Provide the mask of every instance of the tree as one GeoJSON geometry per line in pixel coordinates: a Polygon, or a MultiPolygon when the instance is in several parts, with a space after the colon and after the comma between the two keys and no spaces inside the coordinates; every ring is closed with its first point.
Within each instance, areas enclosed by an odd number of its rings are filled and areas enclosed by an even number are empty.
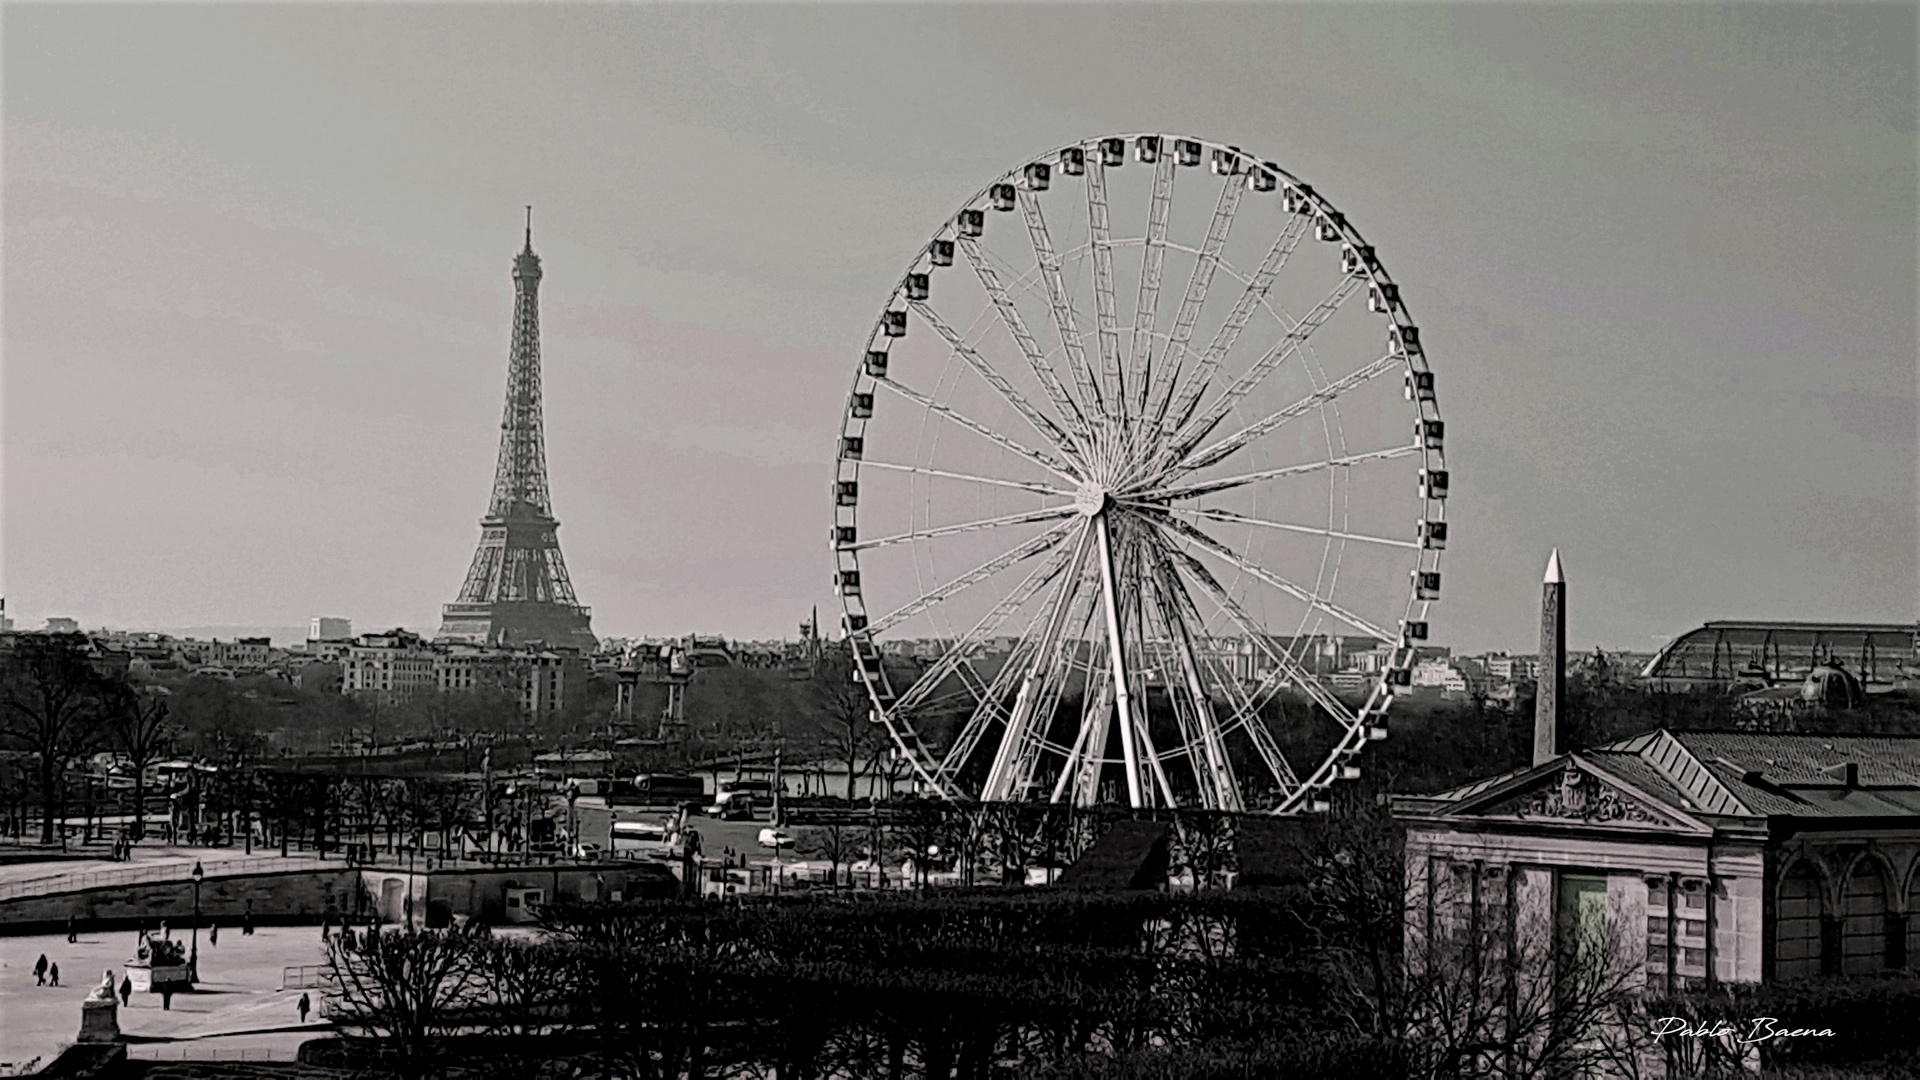
{"type": "Polygon", "coordinates": [[[110,736],[114,744],[126,757],[133,776],[133,794],[135,809],[132,839],[139,840],[144,836],[145,814],[145,776],[147,769],[159,760],[170,746],[176,730],[170,719],[168,702],[163,687],[144,693],[127,684],[115,688],[107,715],[110,736]]]}
{"type": "Polygon", "coordinates": [[[820,857],[829,861],[832,884],[837,888],[840,882],[839,868],[858,851],[858,829],[833,818],[823,825],[801,829],[796,837],[794,846],[796,853],[806,857],[820,857]]]}
{"type": "Polygon", "coordinates": [[[342,1023],[389,1039],[405,1073],[426,1068],[430,1040],[454,1030],[485,989],[474,941],[461,934],[444,930],[393,930],[337,935],[329,940],[327,950],[328,971],[340,997],[340,1016],[342,1023]]]}
{"type": "Polygon", "coordinates": [[[56,820],[64,810],[64,770],[67,764],[95,744],[99,735],[103,694],[108,684],[92,664],[89,639],[79,634],[24,634],[13,637],[0,658],[0,709],[4,714],[7,734],[36,757],[42,803],[41,843],[52,844],[56,820]]]}
{"type": "Polygon", "coordinates": [[[827,665],[814,683],[814,702],[824,743],[847,767],[848,801],[852,802],[862,759],[872,760],[880,745],[877,728],[872,721],[873,703],[850,663],[827,665]]]}

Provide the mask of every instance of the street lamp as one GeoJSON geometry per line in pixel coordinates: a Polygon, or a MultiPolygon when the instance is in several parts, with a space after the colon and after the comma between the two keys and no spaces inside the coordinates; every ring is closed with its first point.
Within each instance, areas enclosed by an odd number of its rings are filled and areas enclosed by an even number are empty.
{"type": "Polygon", "coordinates": [[[568,828],[568,842],[574,846],[574,854],[577,858],[579,854],[579,845],[575,805],[580,793],[580,788],[577,780],[570,780],[568,784],[567,797],[569,811],[568,828]]]}
{"type": "Polygon", "coordinates": [[[201,863],[197,860],[191,873],[194,889],[194,899],[192,943],[188,967],[189,982],[196,984],[198,980],[197,967],[197,932],[200,915],[200,889],[204,873],[201,863]]]}

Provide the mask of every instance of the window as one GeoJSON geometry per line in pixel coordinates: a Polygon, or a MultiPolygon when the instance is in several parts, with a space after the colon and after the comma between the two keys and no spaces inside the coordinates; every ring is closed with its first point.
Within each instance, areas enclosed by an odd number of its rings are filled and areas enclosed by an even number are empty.
{"type": "Polygon", "coordinates": [[[1775,926],[1775,978],[1786,979],[1820,974],[1822,963],[1820,932],[1820,880],[1817,868],[1809,862],[1800,861],[1780,884],[1775,926]]]}
{"type": "Polygon", "coordinates": [[[1558,949],[1584,960],[1604,955],[1608,910],[1608,894],[1607,881],[1604,877],[1574,874],[1562,874],[1559,880],[1556,931],[1558,949]]]}
{"type": "Polygon", "coordinates": [[[1844,898],[1841,961],[1844,974],[1864,974],[1885,970],[1887,965],[1887,891],[1878,864],[1864,860],[1856,866],[1849,878],[1844,898]]]}

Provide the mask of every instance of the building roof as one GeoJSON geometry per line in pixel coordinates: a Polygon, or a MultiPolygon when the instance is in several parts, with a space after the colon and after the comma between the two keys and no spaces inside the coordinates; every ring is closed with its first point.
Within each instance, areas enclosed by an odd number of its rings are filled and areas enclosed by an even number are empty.
{"type": "Polygon", "coordinates": [[[1920,816],[1920,736],[1857,736],[1731,732],[1677,732],[1661,729],[1607,745],[1563,754],[1544,764],[1515,770],[1432,796],[1395,800],[1403,809],[1466,816],[1574,763],[1689,814],[1746,819],[1920,816]]]}

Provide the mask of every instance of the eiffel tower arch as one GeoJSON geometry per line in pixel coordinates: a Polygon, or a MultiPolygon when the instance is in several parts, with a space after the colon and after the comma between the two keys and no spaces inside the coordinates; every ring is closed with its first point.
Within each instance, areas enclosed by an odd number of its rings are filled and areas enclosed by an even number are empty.
{"type": "Polygon", "coordinates": [[[590,609],[577,602],[562,556],[548,490],[541,404],[538,289],[542,276],[541,261],[531,248],[530,207],[525,242],[513,265],[516,299],[505,407],[494,485],[479,544],[457,599],[444,607],[438,641],[513,647],[539,643],[591,652],[598,644],[590,628],[590,609]]]}

